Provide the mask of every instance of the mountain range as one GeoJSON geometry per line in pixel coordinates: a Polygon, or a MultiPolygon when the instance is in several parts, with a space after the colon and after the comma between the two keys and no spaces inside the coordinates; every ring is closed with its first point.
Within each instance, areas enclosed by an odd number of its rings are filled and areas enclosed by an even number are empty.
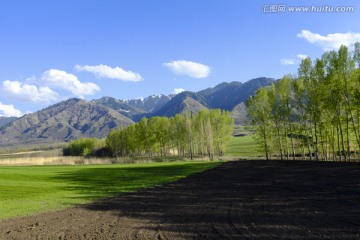
{"type": "Polygon", "coordinates": [[[275,80],[263,77],[250,80],[244,83],[240,82],[225,82],[213,87],[197,92],[191,92],[187,91],[174,95],[155,95],[142,99],[124,100],[116,99],[112,97],[105,97],[91,101],[87,101],[79,99],[71,99],[52,105],[47,108],[31,114],[27,114],[19,118],[0,118],[0,147],[29,144],[47,143],[65,141],[83,137],[105,137],[111,129],[117,128],[121,125],[126,126],[138,121],[143,117],[161,116],[165,116],[169,117],[184,113],[188,111],[194,113],[206,108],[218,108],[229,111],[234,118],[236,124],[244,124],[246,116],[246,107],[244,102],[261,87],[269,85],[275,80]]]}

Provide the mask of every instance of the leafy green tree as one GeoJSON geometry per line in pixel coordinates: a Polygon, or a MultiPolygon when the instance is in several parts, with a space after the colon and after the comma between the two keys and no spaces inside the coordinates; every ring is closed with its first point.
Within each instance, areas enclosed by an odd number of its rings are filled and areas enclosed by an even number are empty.
{"type": "Polygon", "coordinates": [[[249,116],[257,129],[257,134],[262,136],[262,142],[269,153],[270,147],[277,149],[282,160],[284,154],[289,158],[291,144],[291,154],[295,160],[296,145],[301,147],[303,157],[309,155],[311,161],[314,155],[316,160],[338,159],[347,161],[351,159],[353,152],[360,148],[360,54],[360,43],[355,43],[353,53],[349,52],[348,47],[342,45],[338,51],[325,52],[321,58],[312,62],[310,58],[304,59],[299,66],[297,80],[290,76],[286,76],[279,81],[268,87],[258,91],[248,102],[249,116]],[[308,149],[306,155],[305,145],[308,149]],[[270,139],[276,139],[275,143],[270,139]]]}
{"type": "Polygon", "coordinates": [[[257,133],[260,137],[260,139],[264,147],[266,158],[268,161],[270,156],[269,139],[269,129],[271,113],[271,108],[269,103],[269,99],[268,92],[265,88],[260,88],[256,93],[256,94],[248,99],[247,104],[248,110],[248,114],[251,120],[253,125],[256,127],[257,133]]]}
{"type": "Polygon", "coordinates": [[[178,114],[174,117],[170,118],[170,131],[171,137],[170,137],[173,141],[173,142],[176,147],[178,155],[185,155],[186,145],[187,145],[186,130],[185,116],[178,114]]]}
{"type": "Polygon", "coordinates": [[[303,79],[299,78],[294,83],[293,88],[294,86],[293,92],[294,90],[294,118],[296,122],[297,130],[296,134],[298,139],[300,139],[300,143],[302,151],[302,156],[305,160],[305,147],[310,145],[309,144],[309,139],[307,131],[308,129],[307,123],[306,104],[306,92],[303,79]]]}
{"type": "Polygon", "coordinates": [[[167,145],[169,141],[170,133],[169,129],[170,127],[170,122],[168,118],[164,117],[160,117],[156,116],[158,117],[152,117],[149,121],[149,125],[150,131],[156,144],[156,151],[160,151],[160,156],[164,156],[167,152],[167,145]]]}
{"type": "Polygon", "coordinates": [[[137,145],[140,151],[140,153],[141,155],[141,152],[145,152],[146,154],[151,155],[152,153],[153,148],[154,145],[153,136],[148,125],[149,124],[149,120],[148,119],[144,117],[139,122],[135,124],[135,133],[134,137],[136,138],[137,145]]]}
{"type": "Polygon", "coordinates": [[[234,119],[230,116],[230,112],[226,111],[223,111],[219,109],[215,109],[210,111],[210,118],[212,129],[213,140],[215,147],[215,148],[218,153],[219,156],[224,155],[224,145],[226,141],[230,138],[234,131],[234,119]]]}
{"type": "MultiPolygon", "coordinates": [[[[317,127],[318,114],[317,110],[318,98],[317,99],[318,84],[313,77],[313,70],[311,58],[307,58],[301,61],[298,71],[299,78],[303,80],[306,91],[306,97],[305,101],[307,102],[306,107],[306,113],[310,116],[307,121],[309,122],[308,127],[309,127],[307,132],[311,134],[308,136],[311,140],[315,138],[315,157],[318,161],[318,151],[317,132],[316,125],[317,127]],[[315,126],[315,128],[312,127],[315,126]]],[[[309,152],[310,160],[312,159],[312,141],[308,141],[308,148],[309,152]]]]}
{"type": "Polygon", "coordinates": [[[191,160],[193,159],[194,149],[194,141],[193,132],[192,119],[191,114],[190,112],[186,112],[185,114],[185,118],[186,136],[188,148],[188,152],[191,160]]]}
{"type": "Polygon", "coordinates": [[[124,130],[122,126],[120,128],[116,130],[114,129],[110,131],[106,139],[106,145],[111,151],[113,156],[122,156],[125,154],[124,151],[124,147],[123,134],[124,130]]]}

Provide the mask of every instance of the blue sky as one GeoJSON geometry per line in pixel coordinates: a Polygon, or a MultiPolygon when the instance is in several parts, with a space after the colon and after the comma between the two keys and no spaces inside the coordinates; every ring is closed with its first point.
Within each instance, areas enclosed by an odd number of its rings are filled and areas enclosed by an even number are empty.
{"type": "Polygon", "coordinates": [[[325,50],[331,50],[342,44],[350,45],[360,40],[360,4],[356,1],[335,1],[221,0],[57,0],[48,1],[3,0],[0,5],[0,116],[21,115],[28,112],[33,112],[70,97],[77,97],[89,100],[107,96],[123,99],[132,99],[161,93],[169,94],[183,90],[196,91],[224,82],[237,81],[245,81],[258,77],[266,77],[279,78],[288,73],[296,73],[299,62],[305,55],[313,58],[320,57],[325,50]],[[326,6],[330,7],[347,6],[354,7],[351,12],[323,12],[292,12],[288,9],[293,6],[326,6]],[[271,7],[285,6],[285,12],[269,12],[271,7]]]}

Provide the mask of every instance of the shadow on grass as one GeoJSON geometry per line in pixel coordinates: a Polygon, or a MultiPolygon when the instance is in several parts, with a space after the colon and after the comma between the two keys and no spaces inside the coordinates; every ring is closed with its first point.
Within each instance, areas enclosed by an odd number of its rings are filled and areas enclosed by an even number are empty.
{"type": "Polygon", "coordinates": [[[97,166],[85,167],[73,172],[66,172],[58,173],[55,179],[69,184],[66,188],[64,189],[81,195],[77,197],[88,201],[104,197],[112,196],[127,192],[132,192],[137,190],[178,180],[195,173],[217,166],[219,163],[214,162],[200,163],[189,163],[159,163],[140,165],[133,164],[131,165],[119,165],[97,166]]]}

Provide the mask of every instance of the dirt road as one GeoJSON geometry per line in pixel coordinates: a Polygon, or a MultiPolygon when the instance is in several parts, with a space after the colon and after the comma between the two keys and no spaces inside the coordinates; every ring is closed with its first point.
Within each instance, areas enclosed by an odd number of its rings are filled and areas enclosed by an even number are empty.
{"type": "Polygon", "coordinates": [[[105,199],[96,203],[51,213],[17,219],[13,219],[0,222],[0,239],[236,239],[360,239],[360,163],[342,163],[259,161],[227,162],[217,168],[197,174],[177,182],[116,197],[105,199]]]}

